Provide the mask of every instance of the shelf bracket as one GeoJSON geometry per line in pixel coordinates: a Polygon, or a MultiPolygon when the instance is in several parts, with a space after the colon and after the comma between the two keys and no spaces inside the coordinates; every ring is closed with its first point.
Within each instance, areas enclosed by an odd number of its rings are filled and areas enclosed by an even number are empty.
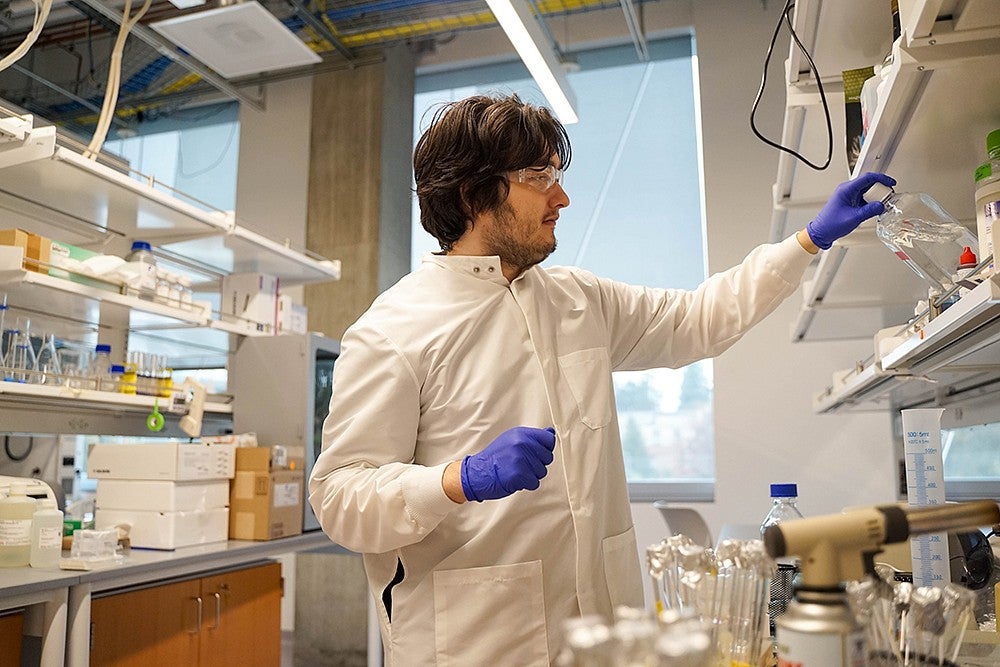
{"type": "Polygon", "coordinates": [[[33,115],[0,118],[0,168],[11,166],[48,157],[54,154],[55,148],[56,130],[55,126],[48,126],[37,128],[33,128],[33,115]]]}

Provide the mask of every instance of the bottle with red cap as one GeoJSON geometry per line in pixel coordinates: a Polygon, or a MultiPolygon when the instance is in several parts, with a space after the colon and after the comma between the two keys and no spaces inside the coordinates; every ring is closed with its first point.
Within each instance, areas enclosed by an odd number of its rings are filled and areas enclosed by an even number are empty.
{"type": "Polygon", "coordinates": [[[976,286],[981,280],[980,278],[972,278],[970,277],[978,264],[978,260],[976,255],[972,250],[970,246],[965,246],[960,258],[954,278],[954,283],[959,286],[959,295],[963,296],[976,286]]]}

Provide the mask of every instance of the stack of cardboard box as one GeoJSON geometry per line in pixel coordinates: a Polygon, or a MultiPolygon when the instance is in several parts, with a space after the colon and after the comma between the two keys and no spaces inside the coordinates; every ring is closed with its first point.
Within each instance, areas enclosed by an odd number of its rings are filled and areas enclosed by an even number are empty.
{"type": "Polygon", "coordinates": [[[52,243],[50,239],[16,228],[0,229],[0,245],[19,247],[23,250],[23,269],[47,274],[49,270],[50,256],[52,243]]]}
{"type": "Polygon", "coordinates": [[[231,539],[250,540],[267,540],[301,534],[303,525],[304,471],[303,459],[299,456],[289,456],[283,447],[241,447],[236,450],[236,469],[230,492],[229,535],[231,539]]]}

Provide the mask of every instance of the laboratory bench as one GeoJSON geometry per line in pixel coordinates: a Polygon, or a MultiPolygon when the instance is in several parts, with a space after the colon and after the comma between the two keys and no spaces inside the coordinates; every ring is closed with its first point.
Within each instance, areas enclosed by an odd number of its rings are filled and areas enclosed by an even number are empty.
{"type": "MultiPolygon", "coordinates": [[[[120,563],[89,570],[37,569],[28,567],[0,569],[0,612],[21,609],[25,610],[25,635],[41,634],[41,665],[65,665],[75,667],[90,665],[92,608],[95,602],[142,591],[168,587],[177,582],[194,582],[196,592],[198,583],[215,583],[214,578],[255,568],[279,567],[269,560],[284,554],[319,549],[333,549],[349,553],[333,543],[320,530],[269,541],[228,541],[163,551],[133,549],[120,563]]],[[[220,627],[220,593],[211,590],[206,596],[215,598],[206,603],[198,593],[183,598],[195,610],[197,626],[195,630],[181,630],[180,636],[199,634],[203,619],[209,629],[220,627]]],[[[279,572],[275,592],[279,606],[281,594],[279,572]]],[[[280,636],[280,613],[274,618],[275,630],[280,636]]],[[[222,589],[229,591],[228,584],[222,583],[222,589]]]]}

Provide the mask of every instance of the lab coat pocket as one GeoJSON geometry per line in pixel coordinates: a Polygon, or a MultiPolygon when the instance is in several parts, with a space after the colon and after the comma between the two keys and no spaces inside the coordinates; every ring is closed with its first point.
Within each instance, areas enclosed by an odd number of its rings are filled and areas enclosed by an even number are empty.
{"type": "Polygon", "coordinates": [[[622,533],[606,538],[602,542],[604,561],[604,573],[612,607],[624,606],[635,607],[643,607],[643,583],[641,578],[637,545],[634,526],[622,533]]]}
{"type": "Polygon", "coordinates": [[[599,429],[605,427],[611,420],[610,359],[606,348],[591,348],[560,356],[558,360],[564,377],[570,388],[579,409],[581,421],[591,429],[599,429]]]}
{"type": "Polygon", "coordinates": [[[503,664],[529,666],[549,664],[546,632],[541,560],[515,564],[433,572],[436,663],[442,667],[450,665],[483,665],[502,656],[503,664]]]}

